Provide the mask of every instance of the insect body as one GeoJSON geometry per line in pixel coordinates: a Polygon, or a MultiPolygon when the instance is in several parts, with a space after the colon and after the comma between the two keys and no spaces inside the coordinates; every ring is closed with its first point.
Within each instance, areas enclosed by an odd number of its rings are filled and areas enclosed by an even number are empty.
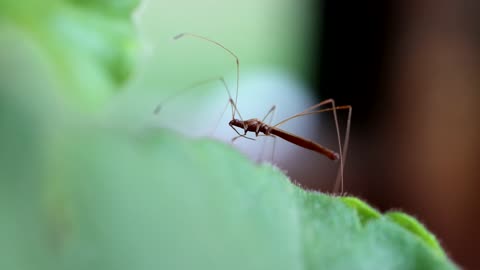
{"type": "Polygon", "coordinates": [[[337,160],[341,157],[339,154],[319,144],[312,141],[299,136],[293,134],[273,126],[269,126],[258,119],[251,119],[243,121],[237,119],[233,119],[228,123],[231,127],[235,126],[244,130],[244,136],[249,132],[255,132],[255,135],[258,136],[260,132],[267,136],[277,136],[283,139],[299,146],[313,151],[324,155],[332,160],[337,160]]]}
{"type": "Polygon", "coordinates": [[[336,106],[333,99],[328,99],[321,102],[308,108],[304,111],[296,114],[274,125],[265,124],[265,120],[269,114],[274,114],[275,106],[271,108],[265,117],[261,120],[255,118],[246,120],[243,120],[237,107],[237,102],[239,83],[239,59],[232,51],[215,41],[205,37],[190,33],[183,33],[174,37],[175,40],[187,36],[202,39],[219,46],[235,58],[236,62],[236,87],[235,98],[234,100],[223,77],[218,78],[223,84],[228,94],[230,103],[232,110],[232,119],[228,124],[239,135],[231,140],[233,141],[241,137],[253,140],[255,139],[246,136],[248,132],[254,132],[257,137],[262,136],[279,137],[289,142],[299,146],[321,154],[334,161],[339,160],[340,164],[334,191],[337,191],[339,187],[341,192],[343,192],[343,170],[348,144],[350,129],[350,123],[352,108],[350,105],[336,106]],[[338,153],[310,140],[304,138],[293,134],[278,128],[281,125],[295,118],[307,115],[315,114],[328,111],[332,111],[334,117],[337,135],[339,152],[338,153]],[[347,124],[343,147],[341,143],[340,134],[337,116],[337,110],[344,110],[348,110],[347,124]],[[330,108],[319,109],[317,108],[330,104],[330,108]],[[242,129],[243,133],[242,135],[235,127],[242,129]],[[235,115],[238,115],[239,119],[235,118],[235,115]]]}

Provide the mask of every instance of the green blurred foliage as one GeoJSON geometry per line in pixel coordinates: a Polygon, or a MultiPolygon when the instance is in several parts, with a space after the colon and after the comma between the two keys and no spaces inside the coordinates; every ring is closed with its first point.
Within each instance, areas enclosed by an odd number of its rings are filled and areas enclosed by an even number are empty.
{"type": "Polygon", "coordinates": [[[109,98],[125,81],[132,70],[133,66],[136,45],[135,32],[130,19],[131,13],[138,4],[138,0],[120,1],[66,1],[51,0],[43,1],[26,1],[22,2],[8,0],[0,2],[0,20],[3,31],[9,31],[4,28],[12,28],[23,33],[34,44],[40,48],[49,60],[47,67],[53,70],[57,75],[54,80],[58,84],[56,88],[62,91],[62,95],[83,109],[95,110],[109,98]]]}
{"type": "Polygon", "coordinates": [[[312,59],[309,54],[311,36],[317,32],[310,25],[312,18],[308,12],[312,4],[307,1],[300,2],[295,0],[267,0],[221,1],[213,0],[193,1],[189,0],[167,1],[145,1],[136,15],[140,36],[144,50],[139,71],[128,86],[131,94],[127,98],[134,98],[141,92],[154,97],[158,102],[161,92],[171,92],[197,81],[218,76],[225,76],[229,78],[228,82],[233,87],[234,82],[235,60],[222,50],[203,41],[191,39],[179,40],[174,42],[172,38],[179,33],[191,32],[215,39],[234,51],[240,59],[241,71],[240,78],[245,78],[249,72],[254,72],[259,69],[270,69],[286,71],[296,77],[305,78],[312,72],[309,68],[309,63],[312,59]]]}
{"type": "Polygon", "coordinates": [[[12,2],[2,2],[2,24],[0,30],[0,252],[0,269],[324,269],[452,269],[456,268],[444,254],[434,237],[411,217],[400,213],[382,215],[360,200],[353,198],[339,198],[304,190],[294,185],[280,172],[270,166],[256,166],[229,146],[210,140],[192,140],[167,130],[148,127],[132,127],[128,121],[114,125],[89,111],[93,108],[101,111],[107,97],[125,82],[131,69],[131,51],[121,44],[135,44],[128,12],[135,6],[129,2],[77,2],[51,1],[49,5],[31,4],[28,9],[12,2]],[[56,34],[39,17],[52,18],[56,17],[75,22],[67,32],[75,36],[78,30],[86,35],[73,41],[56,34]],[[116,41],[110,27],[103,28],[96,24],[100,12],[106,25],[123,25],[129,34],[116,41]],[[91,47],[92,40],[103,44],[91,47]]]}

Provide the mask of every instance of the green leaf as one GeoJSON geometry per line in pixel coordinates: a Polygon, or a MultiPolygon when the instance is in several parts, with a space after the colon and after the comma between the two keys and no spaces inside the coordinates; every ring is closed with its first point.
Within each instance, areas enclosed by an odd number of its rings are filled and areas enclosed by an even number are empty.
{"type": "Polygon", "coordinates": [[[446,256],[444,251],[442,249],[435,236],[429,232],[421,223],[414,218],[404,213],[400,212],[390,212],[386,214],[386,217],[409,231],[418,237],[435,252],[440,256],[446,256]]]}
{"type": "Polygon", "coordinates": [[[423,236],[431,233],[418,229],[419,225],[414,219],[404,214],[392,213],[382,215],[357,198],[334,197],[301,189],[292,183],[277,169],[269,165],[257,166],[229,146],[209,139],[193,140],[167,130],[144,128],[109,127],[97,120],[60,111],[46,99],[41,99],[31,108],[31,101],[18,91],[2,91],[0,129],[5,131],[0,142],[1,177],[0,186],[1,234],[0,252],[9,258],[0,262],[2,269],[363,269],[456,269],[438,246],[423,236]]]}
{"type": "Polygon", "coordinates": [[[61,93],[61,97],[88,110],[95,109],[122,86],[132,72],[136,45],[134,29],[131,20],[131,11],[138,4],[137,0],[111,1],[107,0],[99,1],[58,0],[36,1],[17,1],[8,0],[0,2],[0,34],[14,29],[29,39],[31,43],[40,48],[50,65],[48,67],[55,75],[57,88],[61,93]]]}

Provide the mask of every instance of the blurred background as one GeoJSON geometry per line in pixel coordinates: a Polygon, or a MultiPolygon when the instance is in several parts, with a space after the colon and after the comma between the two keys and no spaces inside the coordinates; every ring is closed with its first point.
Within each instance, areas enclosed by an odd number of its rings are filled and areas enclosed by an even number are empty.
{"type": "MultiPolygon", "coordinates": [[[[419,1],[300,1],[290,0],[198,1],[178,0],[174,1],[145,1],[135,15],[143,46],[137,74],[112,106],[112,112],[118,113],[118,107],[127,109],[124,115],[115,115],[119,119],[141,115],[150,116],[156,105],[186,86],[212,77],[225,76],[230,89],[235,92],[235,60],[219,48],[200,40],[188,39],[171,41],[177,33],[190,32],[206,36],[220,42],[237,54],[240,60],[240,84],[238,106],[243,118],[262,118],[272,105],[278,106],[273,123],[328,98],[334,98],[338,105],[349,104],[353,106],[351,138],[345,172],[345,192],[364,199],[381,210],[400,209],[418,218],[435,234],[455,262],[468,269],[480,269],[475,244],[480,240],[474,230],[480,226],[478,211],[480,205],[478,164],[480,160],[479,81],[480,34],[477,2],[465,0],[419,1]]],[[[226,124],[231,117],[230,109],[222,116],[228,97],[219,82],[211,82],[162,105],[162,112],[149,120],[161,126],[174,127],[189,135],[219,137],[228,143],[235,134],[226,124]]],[[[296,182],[306,188],[331,192],[339,164],[277,139],[274,153],[272,142],[238,140],[234,144],[254,160],[273,161],[296,182]]],[[[282,127],[293,133],[306,136],[335,150],[338,146],[332,116],[327,114],[293,120],[282,127]]],[[[340,126],[344,132],[346,112],[340,116],[340,126]]]]}

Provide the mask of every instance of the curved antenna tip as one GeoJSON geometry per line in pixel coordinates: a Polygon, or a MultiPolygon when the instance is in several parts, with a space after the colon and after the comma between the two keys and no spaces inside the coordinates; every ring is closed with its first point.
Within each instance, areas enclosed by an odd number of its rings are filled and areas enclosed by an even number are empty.
{"type": "Polygon", "coordinates": [[[185,35],[185,33],[181,33],[173,37],[174,40],[177,40],[185,35]]]}
{"type": "Polygon", "coordinates": [[[161,111],[162,107],[161,103],[160,105],[159,103],[154,110],[153,113],[157,115],[161,111]]]}

